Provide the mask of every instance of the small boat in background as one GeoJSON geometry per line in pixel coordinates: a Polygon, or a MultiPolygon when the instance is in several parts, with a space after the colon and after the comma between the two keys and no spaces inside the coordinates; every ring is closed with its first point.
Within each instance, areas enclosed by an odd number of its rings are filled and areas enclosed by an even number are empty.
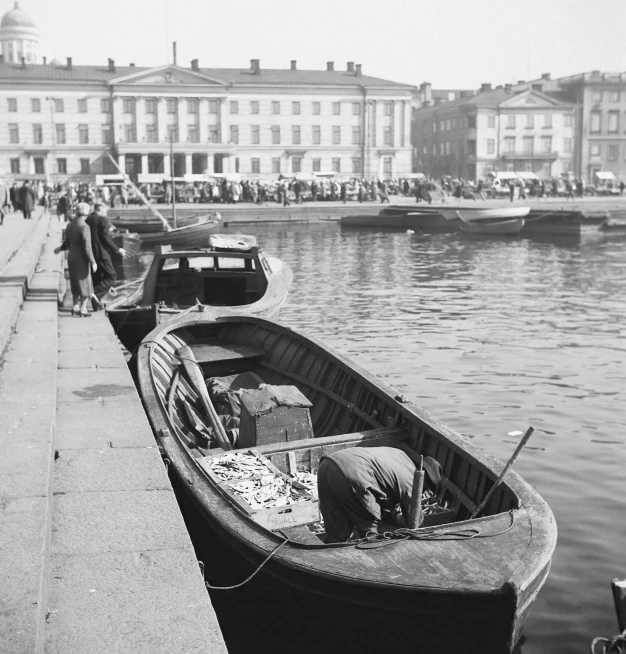
{"type": "Polygon", "coordinates": [[[450,206],[439,208],[439,211],[449,220],[459,219],[465,222],[492,221],[501,221],[509,219],[525,218],[530,212],[530,207],[518,206],[488,207],[490,208],[480,207],[457,206],[455,207],[450,206]]]}
{"type": "Polygon", "coordinates": [[[163,229],[157,232],[151,232],[142,234],[141,239],[144,246],[154,247],[160,245],[168,245],[178,247],[203,247],[207,246],[211,235],[221,227],[221,216],[217,214],[213,217],[206,217],[198,222],[192,224],[166,230],[163,229]]]}
{"type": "Polygon", "coordinates": [[[290,267],[279,259],[267,255],[258,247],[255,237],[246,235],[211,235],[208,248],[173,250],[165,246],[158,247],[148,271],[141,277],[115,289],[115,295],[109,293],[102,299],[108,316],[121,343],[132,352],[149,332],[160,323],[176,317],[197,305],[208,315],[214,317],[226,315],[249,315],[265,317],[275,316],[286,299],[291,284],[292,274],[290,267]]]}
{"type": "Polygon", "coordinates": [[[525,218],[511,218],[513,219],[486,221],[488,220],[472,221],[461,221],[460,226],[460,230],[465,233],[471,234],[490,235],[519,235],[524,226],[525,222],[525,218]]]}
{"type": "MultiPolygon", "coordinates": [[[[322,342],[276,322],[252,317],[226,317],[214,320],[194,312],[155,327],[138,349],[134,358],[142,400],[163,456],[169,461],[170,474],[196,512],[193,525],[212,543],[204,564],[208,583],[237,587],[254,571],[247,581],[263,599],[251,610],[227,611],[218,619],[233,620],[235,636],[249,628],[247,621],[262,615],[264,623],[283,615],[279,602],[287,604],[291,632],[302,633],[301,643],[286,642],[286,628],[256,631],[256,650],[313,652],[358,650],[389,652],[473,652],[501,654],[513,651],[530,610],[549,573],[557,532],[553,513],[539,494],[514,471],[503,477],[507,467],[376,377],[322,342]],[[320,457],[347,447],[382,446],[409,448],[413,456],[433,456],[442,466],[444,478],[435,497],[431,526],[413,530],[412,535],[351,540],[338,544],[325,544],[315,489],[320,457]],[[297,491],[293,503],[255,504],[245,499],[245,487],[272,489],[273,480],[297,491]],[[214,406],[225,407],[233,395],[240,399],[240,428],[224,430],[225,412],[218,416],[214,406]],[[230,467],[240,479],[221,475],[223,466],[230,467]],[[312,615],[319,627],[309,634],[312,615]]],[[[242,607],[247,589],[240,588],[232,606],[242,607]]]]}

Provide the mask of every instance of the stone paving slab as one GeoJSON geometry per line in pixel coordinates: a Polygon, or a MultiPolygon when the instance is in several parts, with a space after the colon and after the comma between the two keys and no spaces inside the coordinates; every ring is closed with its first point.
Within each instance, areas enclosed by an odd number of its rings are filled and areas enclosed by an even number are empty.
{"type": "Polygon", "coordinates": [[[188,549],[105,553],[73,557],[55,556],[52,561],[50,594],[47,608],[49,613],[45,654],[87,653],[96,654],[227,654],[215,615],[208,612],[206,603],[198,599],[207,594],[193,553],[188,549]],[[198,619],[202,619],[202,628],[198,628],[198,619]]]}
{"type": "MultiPolygon", "coordinates": [[[[129,405],[126,401],[108,400],[79,403],[57,402],[57,432],[54,445],[60,450],[99,448],[128,448],[145,447],[152,435],[145,413],[129,409],[129,405]]],[[[151,445],[155,445],[156,441],[152,440],[151,445]]]]}
{"type": "Polygon", "coordinates": [[[139,399],[137,392],[129,372],[116,369],[99,368],[96,375],[94,369],[83,368],[81,369],[59,369],[57,378],[58,388],[58,401],[64,403],[70,402],[99,401],[107,399],[137,403],[139,399]]]}
{"type": "Polygon", "coordinates": [[[0,500],[0,651],[9,654],[37,652],[41,631],[37,628],[43,619],[42,585],[46,558],[46,545],[48,527],[49,499],[45,497],[28,497],[30,498],[6,499],[0,500]]]}
{"type": "Polygon", "coordinates": [[[36,210],[35,217],[30,220],[25,220],[20,212],[14,212],[5,216],[4,222],[0,229],[0,274],[3,269],[36,227],[40,212],[36,210]]]}
{"type": "Polygon", "coordinates": [[[156,490],[131,492],[123,491],[91,492],[73,492],[54,496],[53,511],[51,553],[56,554],[91,554],[116,551],[136,552],[147,550],[176,549],[190,547],[190,542],[172,490],[156,490]]]}
{"type": "Polygon", "coordinates": [[[83,450],[66,450],[61,452],[55,463],[55,476],[54,489],[55,493],[82,493],[116,491],[171,490],[171,486],[161,470],[163,463],[156,444],[152,448],[136,449],[125,449],[102,448],[83,450]]]}

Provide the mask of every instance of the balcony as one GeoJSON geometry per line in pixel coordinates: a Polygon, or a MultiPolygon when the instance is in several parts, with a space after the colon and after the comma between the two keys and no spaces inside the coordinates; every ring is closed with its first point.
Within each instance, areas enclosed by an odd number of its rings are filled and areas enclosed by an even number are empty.
{"type": "Polygon", "coordinates": [[[528,152],[514,151],[512,152],[504,152],[501,154],[501,158],[507,160],[534,160],[553,161],[558,159],[560,155],[556,152],[528,152]]]}

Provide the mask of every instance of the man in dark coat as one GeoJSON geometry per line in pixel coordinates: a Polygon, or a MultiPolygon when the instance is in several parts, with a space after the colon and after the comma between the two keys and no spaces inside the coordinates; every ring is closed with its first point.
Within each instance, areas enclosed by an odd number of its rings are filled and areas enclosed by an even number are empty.
{"type": "MultiPolygon", "coordinates": [[[[392,522],[399,506],[406,525],[408,522],[417,456],[409,447],[357,447],[347,448],[322,457],[318,471],[318,489],[320,510],[323,515],[327,543],[345,542],[354,534],[359,538],[392,522]]],[[[424,457],[425,481],[424,488],[436,491],[442,477],[441,465],[431,457],[424,457]]]]}
{"type": "Polygon", "coordinates": [[[106,206],[99,203],[94,206],[94,211],[87,217],[86,222],[90,228],[93,254],[98,266],[96,271],[93,275],[94,293],[92,300],[95,310],[102,308],[101,298],[116,281],[116,273],[112,259],[113,255],[125,257],[126,251],[122,248],[118,248],[111,236],[111,226],[106,216],[106,206]]]}
{"type": "Polygon", "coordinates": [[[36,195],[30,185],[25,182],[20,189],[20,205],[25,219],[31,219],[36,203],[36,195]]]}

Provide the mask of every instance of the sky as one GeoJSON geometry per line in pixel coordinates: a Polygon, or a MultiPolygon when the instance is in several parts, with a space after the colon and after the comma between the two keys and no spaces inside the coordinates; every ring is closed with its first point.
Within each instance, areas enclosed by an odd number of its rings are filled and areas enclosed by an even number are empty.
{"type": "MultiPolygon", "coordinates": [[[[191,59],[198,58],[200,67],[246,68],[252,59],[259,59],[261,68],[288,68],[294,58],[299,69],[325,69],[327,61],[335,61],[335,70],[344,70],[348,61],[362,64],[364,74],[414,85],[427,81],[439,89],[477,89],[484,81],[496,85],[537,78],[546,73],[559,77],[597,69],[608,72],[626,71],[626,0],[386,0],[315,0],[308,2],[289,0],[109,0],[20,0],[20,6],[32,16],[41,32],[39,55],[64,60],[71,55],[74,65],[105,65],[109,57],[119,65],[156,66],[172,62],[172,41],[177,41],[178,64],[189,68],[191,59]]],[[[11,8],[13,1],[0,0],[1,13],[11,8]]]]}

